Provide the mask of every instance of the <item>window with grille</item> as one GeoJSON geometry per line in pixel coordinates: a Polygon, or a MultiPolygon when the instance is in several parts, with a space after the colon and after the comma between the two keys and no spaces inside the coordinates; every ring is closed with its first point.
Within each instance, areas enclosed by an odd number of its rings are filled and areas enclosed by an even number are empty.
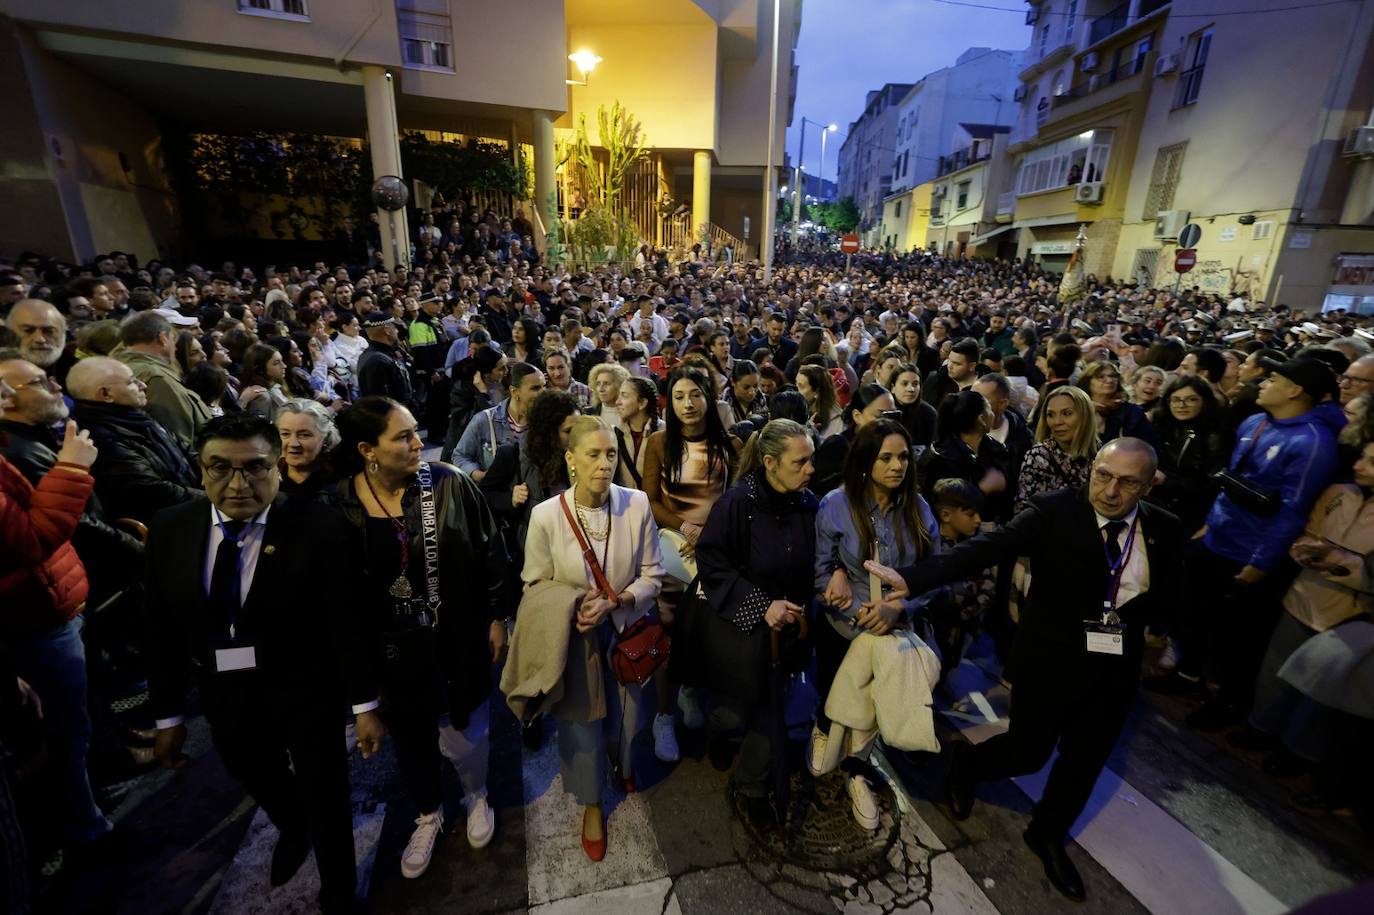
{"type": "Polygon", "coordinates": [[[238,8],[240,12],[261,15],[274,15],[284,17],[291,17],[308,18],[308,11],[306,5],[306,0],[238,0],[238,8]]]}
{"type": "Polygon", "coordinates": [[[1144,220],[1153,220],[1159,211],[1171,209],[1176,191],[1187,146],[1187,141],[1158,148],[1142,216],[1144,220]]]}
{"type": "Polygon", "coordinates": [[[397,17],[403,61],[407,67],[453,69],[452,52],[452,25],[449,12],[448,0],[397,0],[397,17]]]}
{"type": "Polygon", "coordinates": [[[1267,240],[1272,237],[1274,226],[1274,220],[1262,220],[1254,223],[1252,227],[1252,240],[1257,241],[1267,240]]]}
{"type": "Polygon", "coordinates": [[[1140,286],[1147,288],[1153,287],[1159,257],[1161,253],[1161,248],[1144,248],[1136,250],[1131,278],[1140,286]]]}
{"type": "Polygon", "coordinates": [[[956,209],[961,211],[967,208],[971,182],[969,181],[964,181],[957,184],[956,189],[956,209]]]}

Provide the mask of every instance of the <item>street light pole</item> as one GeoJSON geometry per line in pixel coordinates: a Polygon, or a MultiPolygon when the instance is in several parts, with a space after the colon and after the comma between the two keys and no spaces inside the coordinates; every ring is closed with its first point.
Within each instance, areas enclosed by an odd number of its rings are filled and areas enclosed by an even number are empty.
{"type": "Polygon", "coordinates": [[[804,116],[801,120],[801,132],[798,156],[794,177],[794,188],[795,192],[794,210],[792,216],[792,239],[794,246],[799,236],[799,225],[803,194],[803,184],[804,146],[807,120],[804,116]]]}
{"type": "Polygon", "coordinates": [[[838,130],[837,125],[833,123],[823,128],[821,143],[821,157],[818,172],[818,192],[817,197],[819,201],[823,196],[823,184],[824,164],[827,135],[838,130]]]}

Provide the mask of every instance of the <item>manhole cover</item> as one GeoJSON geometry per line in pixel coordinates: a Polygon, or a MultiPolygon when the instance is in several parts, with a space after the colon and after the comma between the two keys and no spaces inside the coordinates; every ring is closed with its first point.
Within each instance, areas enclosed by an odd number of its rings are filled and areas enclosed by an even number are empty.
{"type": "Polygon", "coordinates": [[[794,774],[791,784],[791,809],[786,827],[760,833],[753,828],[743,810],[742,798],[732,797],[734,809],[745,831],[761,851],[781,862],[801,868],[843,873],[860,880],[890,872],[889,850],[899,841],[900,819],[893,796],[885,781],[872,770],[865,772],[879,805],[880,821],[876,830],[866,831],[855,821],[846,785],[849,773],[837,771],[816,779],[805,772],[794,774]]]}

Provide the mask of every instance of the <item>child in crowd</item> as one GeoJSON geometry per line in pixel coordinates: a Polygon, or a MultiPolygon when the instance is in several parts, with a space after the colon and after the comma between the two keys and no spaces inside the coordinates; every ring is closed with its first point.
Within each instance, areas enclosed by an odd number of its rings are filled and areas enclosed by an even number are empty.
{"type": "MultiPolygon", "coordinates": [[[[983,615],[994,598],[997,570],[990,567],[974,578],[949,585],[942,596],[932,603],[931,618],[935,633],[936,646],[941,657],[941,686],[945,685],[951,671],[960,663],[967,643],[976,633],[983,615]]],[[[940,524],[941,551],[946,552],[960,542],[978,534],[981,524],[982,494],[974,484],[958,478],[937,480],[930,498],[931,506],[940,524]]]]}

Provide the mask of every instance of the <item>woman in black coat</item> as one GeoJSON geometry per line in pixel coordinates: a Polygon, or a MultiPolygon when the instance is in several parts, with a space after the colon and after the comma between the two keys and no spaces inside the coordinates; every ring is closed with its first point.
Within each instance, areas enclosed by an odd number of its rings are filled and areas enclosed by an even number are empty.
{"type": "Polygon", "coordinates": [[[1009,519],[1012,502],[1010,456],[1005,446],[988,435],[994,414],[986,398],[978,391],[966,390],[944,399],[939,410],[939,433],[937,443],[921,468],[921,484],[928,499],[933,495],[935,484],[941,479],[958,478],[977,486],[985,497],[983,519],[1001,522],[1009,519]]]}
{"type": "Polygon", "coordinates": [[[1075,384],[1090,395],[1099,416],[1100,441],[1104,444],[1117,438],[1130,437],[1140,438],[1157,448],[1159,443],[1156,430],[1143,409],[1126,399],[1120,371],[1113,362],[1094,362],[1083,370],[1075,384]]]}
{"type": "MultiPolygon", "coordinates": [[[[713,507],[695,548],[703,599],[692,601],[679,622],[683,645],[682,658],[687,664],[685,681],[709,686],[725,699],[727,708],[741,721],[746,731],[734,777],[735,790],[744,800],[750,820],[760,829],[775,823],[777,813],[769,799],[772,765],[773,714],[769,699],[770,631],[778,631],[789,671],[802,670],[809,659],[810,645],[800,637],[799,621],[810,617],[814,593],[814,558],[818,502],[806,487],[812,475],[813,446],[807,428],[791,420],[774,420],[752,436],[742,455],[738,480],[713,507]]],[[[719,707],[711,716],[711,757],[720,768],[729,764],[723,734],[727,717],[719,707]]]]}
{"type": "Polygon", "coordinates": [[[1180,375],[1165,388],[1153,416],[1159,439],[1157,454],[1159,463],[1155,483],[1147,500],[1166,509],[1179,517],[1190,536],[1202,527],[1218,491],[1218,486],[1211,478],[1212,474],[1228,465],[1234,439],[1222,407],[1209,383],[1195,375],[1180,375]]]}
{"type": "Polygon", "coordinates": [[[388,398],[366,395],[338,416],[341,444],[333,451],[340,475],[338,503],[356,538],[351,560],[363,563],[369,631],[382,686],[383,718],[394,740],[401,777],[421,814],[401,861],[403,875],[417,878],[426,868],[443,823],[440,782],[441,755],[454,765],[464,792],[468,842],[477,849],[489,843],[494,830],[494,815],[486,800],[491,666],[506,648],[503,584],[508,556],[495,519],[473,480],[449,465],[423,463],[417,423],[407,408],[388,398]]]}

